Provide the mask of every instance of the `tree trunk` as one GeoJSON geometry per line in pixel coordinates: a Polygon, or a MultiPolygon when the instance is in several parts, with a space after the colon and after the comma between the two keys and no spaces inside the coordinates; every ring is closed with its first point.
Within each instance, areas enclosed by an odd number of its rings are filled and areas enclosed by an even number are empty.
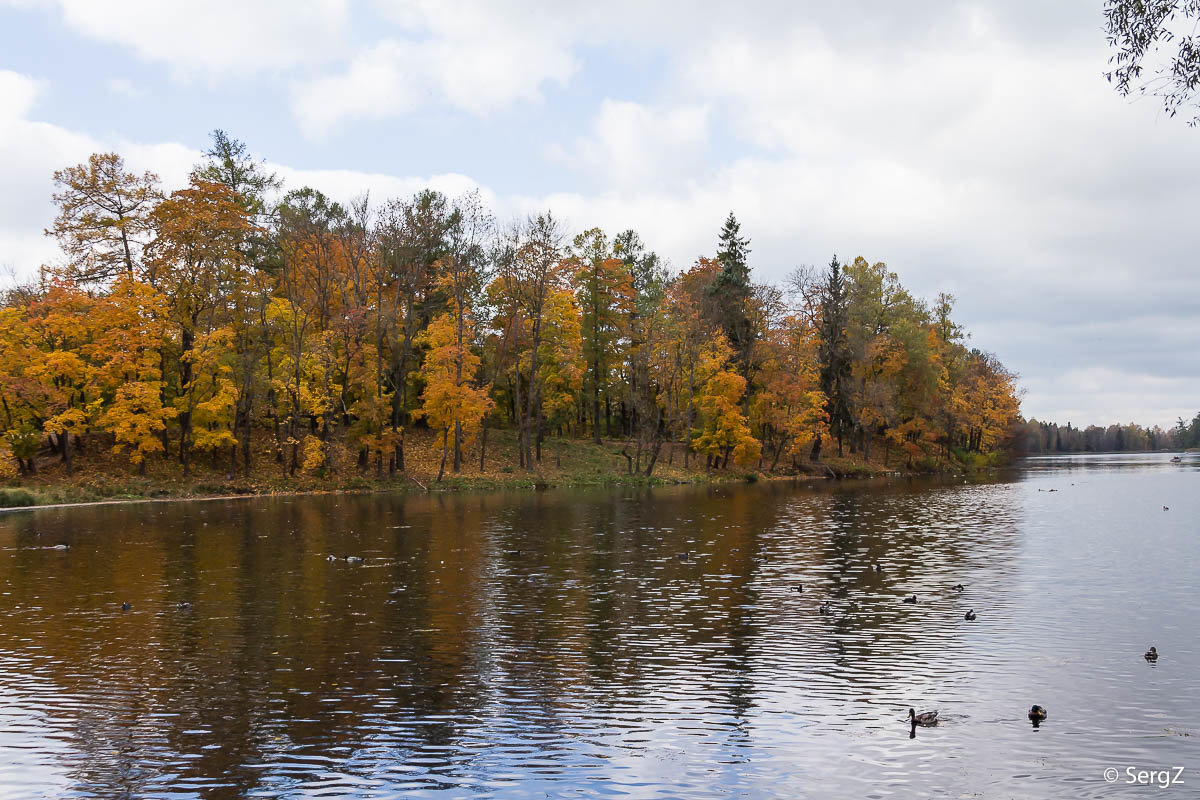
{"type": "Polygon", "coordinates": [[[786,445],[788,436],[783,433],[775,449],[773,460],[770,467],[769,472],[773,473],[776,467],[780,457],[786,445]]]}
{"type": "Polygon", "coordinates": [[[443,443],[442,456],[437,481],[441,482],[443,478],[447,459],[449,427],[448,426],[443,429],[443,443]]]}
{"type": "Polygon", "coordinates": [[[485,415],[482,424],[480,456],[480,472],[484,472],[485,466],[486,448],[487,444],[488,422],[487,418],[485,415]]]}
{"type": "Polygon", "coordinates": [[[645,474],[647,478],[651,477],[654,468],[662,446],[663,441],[660,436],[656,436],[653,449],[651,452],[645,474]]]}
{"type": "Polygon", "coordinates": [[[455,422],[454,449],[453,471],[457,474],[461,472],[462,460],[462,428],[460,422],[455,422]]]}

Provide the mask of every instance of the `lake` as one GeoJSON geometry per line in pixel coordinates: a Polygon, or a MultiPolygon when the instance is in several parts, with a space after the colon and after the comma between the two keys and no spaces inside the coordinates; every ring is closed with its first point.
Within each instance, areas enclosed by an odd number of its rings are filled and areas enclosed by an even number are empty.
{"type": "Polygon", "coordinates": [[[92,506],[0,514],[0,798],[119,797],[604,797],[661,798],[1192,796],[1200,792],[1200,572],[1200,456],[1172,465],[1165,454],[1038,457],[998,480],[731,485],[630,490],[468,494],[331,496],[92,506]],[[1182,784],[1163,790],[1129,784],[1150,771],[1182,767],[1182,784]],[[910,733],[908,708],[940,711],[942,724],[910,733]],[[1025,716],[1034,702],[1048,708],[1048,719],[1035,729],[1025,716]],[[1150,644],[1162,653],[1156,664],[1142,658],[1150,644]]]}

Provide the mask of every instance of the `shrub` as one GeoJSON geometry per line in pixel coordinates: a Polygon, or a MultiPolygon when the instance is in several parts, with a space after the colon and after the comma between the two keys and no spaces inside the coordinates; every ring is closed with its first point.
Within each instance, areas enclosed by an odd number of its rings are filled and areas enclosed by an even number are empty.
{"type": "Polygon", "coordinates": [[[35,495],[27,490],[22,488],[0,488],[0,508],[11,508],[37,505],[37,499],[35,495]]]}

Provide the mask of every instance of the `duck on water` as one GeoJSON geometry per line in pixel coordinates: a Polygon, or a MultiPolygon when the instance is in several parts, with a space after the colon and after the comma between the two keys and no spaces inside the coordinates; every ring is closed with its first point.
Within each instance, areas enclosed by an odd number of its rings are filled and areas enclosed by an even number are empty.
{"type": "Polygon", "coordinates": [[[931,727],[937,725],[939,712],[937,710],[919,713],[916,713],[914,708],[910,708],[908,715],[909,720],[913,726],[931,727]]]}

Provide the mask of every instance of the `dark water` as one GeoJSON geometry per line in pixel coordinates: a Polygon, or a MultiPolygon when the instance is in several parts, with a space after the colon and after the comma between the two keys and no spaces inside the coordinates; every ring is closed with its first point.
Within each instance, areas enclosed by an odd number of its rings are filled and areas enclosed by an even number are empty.
{"type": "Polygon", "coordinates": [[[92,507],[0,515],[0,797],[815,797],[1179,797],[1200,794],[1200,598],[1200,459],[1176,466],[1156,455],[1034,459],[1008,480],[980,484],[766,485],[626,492],[566,492],[417,497],[356,496],[92,507]],[[1183,784],[1164,789],[1126,784],[1129,766],[1148,770],[1184,766],[1183,784]],[[908,707],[940,709],[944,723],[910,737],[908,707]],[[1049,719],[1036,731],[1024,716],[1033,702],[1048,707],[1049,719]],[[1163,654],[1155,665],[1141,657],[1151,643],[1163,654]],[[1109,766],[1120,770],[1117,784],[1103,780],[1109,766]]]}

